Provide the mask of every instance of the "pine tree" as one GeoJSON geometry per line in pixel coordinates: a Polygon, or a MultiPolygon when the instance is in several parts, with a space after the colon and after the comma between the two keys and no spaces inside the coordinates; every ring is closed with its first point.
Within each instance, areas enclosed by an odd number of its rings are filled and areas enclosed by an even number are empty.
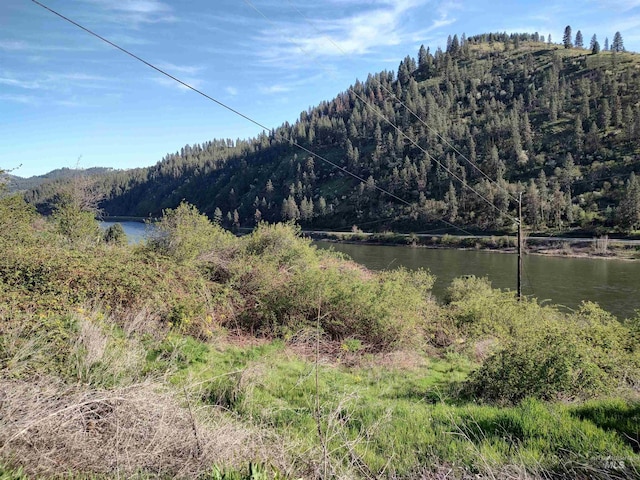
{"type": "Polygon", "coordinates": [[[307,221],[313,219],[313,211],[314,207],[313,205],[313,201],[309,199],[305,196],[301,201],[300,210],[300,219],[307,221]]]}
{"type": "Polygon", "coordinates": [[[620,224],[625,228],[629,230],[634,230],[640,228],[640,183],[634,173],[632,172],[627,180],[624,194],[617,211],[620,224]]]}
{"type": "Polygon", "coordinates": [[[609,105],[608,99],[604,98],[601,103],[600,108],[598,114],[598,121],[600,129],[606,130],[611,122],[611,111],[609,105]]]}
{"type": "Polygon", "coordinates": [[[583,36],[580,30],[578,30],[575,36],[575,40],[574,44],[576,48],[583,48],[583,36]]]}
{"type": "Polygon", "coordinates": [[[572,48],[572,32],[571,28],[568,24],[565,28],[564,32],[563,41],[564,48],[568,49],[572,48]]]}
{"type": "Polygon", "coordinates": [[[609,49],[609,42],[608,37],[605,38],[604,47],[604,51],[608,51],[609,49]]]}
{"type": "Polygon", "coordinates": [[[589,49],[593,51],[594,47],[597,42],[597,35],[595,34],[591,37],[589,49]]]}
{"type": "Polygon", "coordinates": [[[524,198],[525,214],[526,222],[535,229],[540,228],[541,221],[540,194],[534,179],[530,179],[524,198]]]}
{"type": "Polygon", "coordinates": [[[574,130],[573,141],[574,139],[574,148],[577,153],[582,153],[584,146],[584,132],[583,128],[582,119],[580,115],[575,117],[574,130]]]}
{"type": "Polygon", "coordinates": [[[447,219],[451,222],[455,222],[457,218],[458,214],[458,204],[455,187],[454,187],[452,182],[450,182],[448,191],[445,195],[444,200],[446,205],[447,219]]]}
{"type": "Polygon", "coordinates": [[[216,207],[214,211],[214,223],[220,225],[222,221],[223,214],[220,208],[218,207],[216,207]]]}
{"type": "Polygon", "coordinates": [[[327,210],[327,206],[325,198],[322,195],[318,200],[318,209],[321,215],[325,215],[327,210]]]}
{"type": "Polygon", "coordinates": [[[291,194],[287,199],[283,199],[283,201],[281,213],[283,220],[298,220],[300,217],[300,212],[295,199],[291,194]]]}
{"type": "Polygon", "coordinates": [[[237,209],[234,209],[233,214],[233,225],[234,229],[238,229],[240,226],[240,218],[237,209]]]}
{"type": "Polygon", "coordinates": [[[619,31],[617,31],[614,35],[613,41],[611,46],[611,50],[614,52],[622,52],[625,50],[624,47],[622,37],[619,31]]]}

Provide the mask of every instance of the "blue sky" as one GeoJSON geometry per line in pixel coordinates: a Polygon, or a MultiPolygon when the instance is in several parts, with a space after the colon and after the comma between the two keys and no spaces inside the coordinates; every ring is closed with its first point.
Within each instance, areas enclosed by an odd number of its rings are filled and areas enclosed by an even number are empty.
{"type": "MultiPolygon", "coordinates": [[[[595,32],[601,44],[619,29],[628,50],[640,51],[640,0],[525,1],[381,0],[81,0],[41,0],[45,4],[115,42],[263,124],[273,128],[286,121],[293,122],[303,110],[348,89],[356,78],[365,79],[367,74],[396,67],[407,54],[415,56],[420,45],[445,47],[447,35],[456,33],[470,35],[491,31],[538,32],[559,42],[566,24],[582,31],[586,44],[595,32]]],[[[247,138],[257,135],[261,129],[173,82],[87,34],[27,0],[0,0],[0,168],[9,169],[22,165],[12,173],[22,176],[42,174],[56,168],[102,166],[128,168],[151,165],[185,145],[220,138],[247,138]]]]}

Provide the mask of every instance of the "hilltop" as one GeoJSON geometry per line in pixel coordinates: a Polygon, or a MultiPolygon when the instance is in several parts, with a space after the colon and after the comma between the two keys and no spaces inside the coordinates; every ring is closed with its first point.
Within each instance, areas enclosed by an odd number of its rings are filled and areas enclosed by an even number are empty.
{"type": "MultiPolygon", "coordinates": [[[[593,51],[542,42],[536,34],[485,34],[459,40],[455,35],[445,51],[420,48],[416,58],[407,55],[396,70],[372,74],[330,100],[303,111],[295,124],[286,123],[256,138],[236,141],[219,139],[183,147],[154,166],[99,176],[104,199],[101,206],[108,215],[154,216],[186,199],[209,216],[228,227],[252,226],[259,221],[295,220],[310,228],[349,228],[355,224],[369,230],[417,231],[443,227],[440,218],[468,229],[502,231],[512,229],[518,191],[522,191],[525,222],[533,231],[580,229],[601,233],[633,230],[640,225],[640,188],[631,172],[640,173],[640,55],[631,52],[593,51]],[[292,141],[362,178],[362,182],[293,145],[292,141]],[[378,190],[387,190],[410,206],[378,190]]],[[[28,201],[42,204],[56,189],[50,184],[43,184],[27,194],[28,201]]]]}
{"type": "Polygon", "coordinates": [[[13,193],[26,191],[34,189],[46,182],[59,181],[64,181],[79,175],[92,176],[102,175],[112,171],[112,168],[100,167],[93,167],[80,170],[76,169],[66,168],[55,169],[45,174],[27,177],[23,177],[15,175],[6,174],[6,185],[8,192],[13,193]]]}

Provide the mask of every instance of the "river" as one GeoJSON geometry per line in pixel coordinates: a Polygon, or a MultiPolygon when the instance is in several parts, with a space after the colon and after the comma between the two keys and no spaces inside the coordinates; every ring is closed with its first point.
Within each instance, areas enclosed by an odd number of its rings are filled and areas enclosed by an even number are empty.
{"type": "MultiPolygon", "coordinates": [[[[635,309],[640,309],[640,263],[613,259],[599,259],[556,257],[532,255],[525,255],[523,261],[523,294],[536,297],[539,301],[557,304],[568,309],[575,309],[583,301],[593,301],[620,318],[633,318],[635,309]]],[[[401,266],[411,269],[423,268],[428,269],[436,276],[434,291],[436,297],[442,299],[446,289],[452,279],[464,275],[487,276],[494,287],[515,290],[516,280],[516,255],[485,251],[436,249],[321,242],[316,242],[319,248],[330,248],[347,254],[355,261],[373,270],[392,269],[401,266]]],[[[121,222],[131,243],[137,243],[144,238],[146,226],[142,223],[130,222],[121,222]]]]}
{"type": "MultiPolygon", "coordinates": [[[[600,259],[557,257],[534,255],[524,255],[523,260],[523,295],[535,296],[539,301],[557,304],[569,309],[574,309],[583,301],[598,302],[603,308],[621,318],[634,317],[634,309],[640,309],[640,263],[614,259],[600,259]]],[[[373,270],[387,269],[402,266],[412,269],[422,268],[429,269],[437,278],[433,291],[437,298],[443,298],[446,289],[452,279],[464,275],[487,276],[495,288],[516,290],[517,255],[485,251],[444,249],[415,248],[400,246],[387,246],[317,242],[321,248],[330,248],[348,255],[355,261],[373,270]]]]}

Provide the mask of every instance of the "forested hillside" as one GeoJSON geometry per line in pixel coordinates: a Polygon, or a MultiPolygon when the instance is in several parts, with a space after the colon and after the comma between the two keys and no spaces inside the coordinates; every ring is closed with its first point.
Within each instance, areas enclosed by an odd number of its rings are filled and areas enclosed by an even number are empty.
{"type": "Polygon", "coordinates": [[[62,168],[53,170],[44,175],[40,175],[28,177],[23,177],[12,175],[6,175],[7,189],[10,192],[15,192],[28,190],[36,188],[46,182],[56,181],[63,182],[79,174],[87,176],[92,176],[101,175],[112,171],[112,168],[96,167],[81,170],[68,168],[62,168]]]}
{"type": "MultiPolygon", "coordinates": [[[[302,112],[295,124],[286,123],[252,140],[218,140],[186,146],[151,167],[112,173],[98,177],[104,199],[101,206],[108,215],[153,216],[185,199],[227,227],[252,226],[259,220],[277,221],[295,219],[305,226],[320,228],[347,228],[356,225],[364,229],[419,231],[443,226],[438,219],[477,230],[507,230],[513,227],[519,192],[523,191],[523,210],[528,228],[537,231],[579,228],[601,232],[636,229],[640,226],[640,187],[634,173],[640,173],[640,55],[624,51],[621,37],[611,50],[601,51],[595,36],[589,49],[581,48],[582,34],[576,47],[570,37],[563,45],[547,43],[536,34],[487,34],[466,38],[451,37],[445,51],[420,48],[416,58],[408,56],[400,62],[397,72],[382,71],[358,82],[331,100],[302,112]],[[297,147],[295,142],[364,179],[364,183],[297,147]],[[381,192],[381,188],[408,202],[410,206],[381,192]]],[[[27,194],[28,201],[43,204],[53,194],[54,186],[45,184],[27,194]]]]}

